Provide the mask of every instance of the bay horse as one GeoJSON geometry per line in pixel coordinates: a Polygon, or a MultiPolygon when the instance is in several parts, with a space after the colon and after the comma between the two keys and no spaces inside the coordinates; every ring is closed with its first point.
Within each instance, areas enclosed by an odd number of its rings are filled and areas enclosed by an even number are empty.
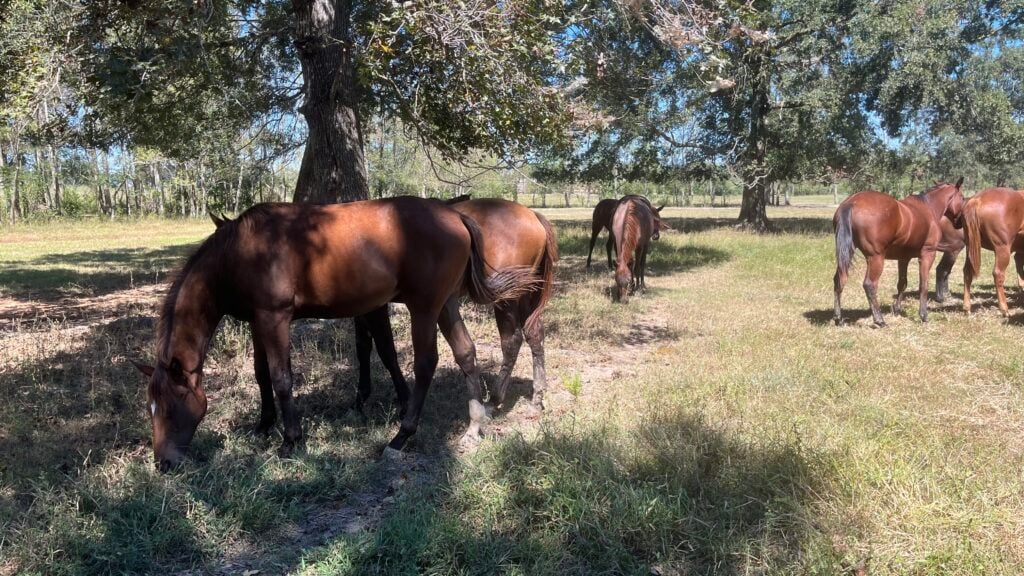
{"type": "Polygon", "coordinates": [[[390,301],[404,302],[410,311],[414,358],[415,386],[399,431],[386,450],[400,450],[417,429],[423,404],[437,364],[437,326],[441,329],[466,377],[471,399],[468,435],[476,435],[485,416],[473,344],[458,312],[458,297],[464,293],[483,304],[516,299],[537,288],[531,269],[509,268],[485,274],[479,228],[472,220],[435,200],[404,197],[333,205],[291,204],[259,204],[223,224],[188,258],[163,302],[158,329],[156,367],[136,364],[150,379],[148,391],[156,466],[163,472],[178,465],[208,408],[201,380],[207,348],[220,319],[226,314],[251,323],[255,371],[263,403],[260,426],[268,429],[276,419],[271,395],[276,396],[284,425],[282,451],[288,452],[303,436],[292,388],[289,327],[293,319],[352,317],[378,310],[390,301]]]}
{"type": "MultiPolygon", "coordinates": [[[[505,401],[508,387],[524,337],[530,347],[533,361],[533,377],[531,409],[542,412],[546,381],[544,354],[544,332],[542,313],[554,290],[554,268],[558,257],[556,233],[549,221],[540,214],[520,204],[502,199],[470,199],[459,197],[445,202],[478,224],[483,240],[483,259],[488,269],[523,268],[531,270],[540,285],[539,290],[526,293],[516,300],[506,300],[494,303],[494,315],[500,336],[503,361],[491,400],[493,407],[501,406],[505,401]]],[[[401,396],[404,385],[396,359],[393,355],[394,345],[390,325],[356,324],[357,355],[360,370],[358,398],[369,398],[371,384],[369,376],[370,355],[373,343],[377,342],[379,358],[390,374],[397,393],[401,396]]]]}
{"type": "Polygon", "coordinates": [[[646,259],[650,242],[657,236],[657,232],[663,227],[658,210],[653,208],[646,198],[635,196],[625,196],[617,205],[613,216],[611,230],[614,237],[617,255],[614,275],[616,286],[613,290],[613,301],[627,303],[630,294],[639,289],[645,289],[645,276],[646,259]]]}
{"type": "Polygon", "coordinates": [[[949,277],[960,253],[965,246],[964,233],[963,228],[957,228],[954,223],[944,216],[940,221],[941,237],[936,250],[944,255],[936,266],[936,302],[943,303],[949,296],[949,277]]]}
{"type": "Polygon", "coordinates": [[[998,297],[999,307],[1004,317],[1009,315],[1004,286],[1006,268],[1013,252],[1020,287],[1024,288],[1024,206],[1024,193],[1008,188],[988,188],[968,199],[964,206],[964,234],[967,250],[964,268],[964,311],[969,314],[971,310],[970,288],[973,280],[979,274],[982,247],[995,252],[995,261],[993,277],[998,297]]]}
{"type": "Polygon", "coordinates": [[[837,265],[834,280],[834,320],[837,326],[841,324],[841,297],[855,249],[859,249],[867,260],[867,269],[863,285],[871,308],[874,325],[878,327],[886,326],[877,299],[877,289],[886,259],[898,260],[899,272],[896,297],[893,303],[893,314],[900,314],[902,296],[907,284],[907,268],[911,259],[919,258],[919,316],[923,322],[927,322],[927,306],[930,269],[942,235],[940,221],[944,215],[956,226],[960,226],[963,203],[962,176],[955,184],[941,183],[919,195],[913,195],[898,201],[889,195],[875,191],[863,191],[852,195],[841,203],[832,219],[836,242],[835,250],[837,265]]]}
{"type": "MultiPolygon", "coordinates": [[[[594,209],[592,217],[592,233],[589,246],[587,264],[588,269],[591,264],[592,253],[598,236],[602,230],[608,230],[608,237],[606,243],[607,260],[609,269],[614,269],[612,254],[615,241],[612,231],[612,220],[617,205],[622,201],[628,198],[639,199],[648,203],[656,213],[660,214],[665,205],[654,209],[647,197],[636,195],[628,195],[618,200],[612,199],[602,199],[594,209]]],[[[652,236],[652,240],[658,240],[660,236],[660,231],[672,229],[661,222],[659,217],[659,225],[652,236]]]]}

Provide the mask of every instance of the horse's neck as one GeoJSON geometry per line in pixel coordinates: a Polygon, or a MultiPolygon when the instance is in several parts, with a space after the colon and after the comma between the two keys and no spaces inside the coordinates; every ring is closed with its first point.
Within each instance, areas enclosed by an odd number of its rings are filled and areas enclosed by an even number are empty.
{"type": "Polygon", "coordinates": [[[953,192],[946,191],[940,194],[938,190],[932,193],[925,195],[925,203],[935,218],[936,222],[940,221],[945,212],[946,207],[949,201],[949,197],[953,192]]]}
{"type": "Polygon", "coordinates": [[[213,296],[202,281],[197,279],[187,279],[179,291],[174,307],[168,346],[168,360],[176,357],[186,370],[195,370],[202,367],[209,343],[222,315],[217,309],[213,301],[213,296]]]}

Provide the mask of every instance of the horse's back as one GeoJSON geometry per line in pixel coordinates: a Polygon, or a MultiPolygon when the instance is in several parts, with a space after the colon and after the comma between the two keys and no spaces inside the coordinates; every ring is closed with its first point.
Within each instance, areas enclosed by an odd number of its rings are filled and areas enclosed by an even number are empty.
{"type": "Polygon", "coordinates": [[[483,248],[484,258],[489,267],[496,269],[512,266],[528,265],[536,267],[542,259],[547,241],[547,231],[533,210],[518,203],[496,198],[473,199],[453,205],[455,210],[473,219],[479,226],[483,234],[483,248]]]}

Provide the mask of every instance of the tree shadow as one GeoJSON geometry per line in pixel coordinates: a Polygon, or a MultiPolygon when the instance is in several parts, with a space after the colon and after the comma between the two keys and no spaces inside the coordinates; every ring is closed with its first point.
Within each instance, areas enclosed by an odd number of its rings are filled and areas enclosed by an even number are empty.
{"type": "Polygon", "coordinates": [[[49,254],[25,261],[0,261],[0,267],[3,271],[0,286],[5,297],[24,302],[31,301],[53,303],[71,297],[104,295],[133,287],[164,282],[169,271],[174,269],[194,247],[193,243],[153,249],[131,248],[49,254]]]}
{"type": "MultiPolygon", "coordinates": [[[[454,483],[443,483],[409,497],[375,534],[344,548],[353,573],[460,573],[591,574],[687,573],[744,574],[786,565],[798,572],[814,527],[809,501],[826,489],[822,476],[825,466],[794,439],[756,444],[706,423],[701,416],[678,408],[653,417],[627,433],[631,441],[627,448],[604,427],[546,429],[533,440],[515,436],[494,447],[472,476],[454,483]],[[483,497],[498,497],[501,504],[492,508],[483,497]]],[[[339,547],[337,543],[306,555],[305,563],[328,562],[339,547]]],[[[836,558],[836,570],[844,569],[836,558]]]]}
{"type": "MultiPolygon", "coordinates": [[[[827,309],[805,311],[802,315],[810,323],[817,326],[834,325],[834,309],[831,308],[827,309]]],[[[842,313],[843,325],[852,324],[871,317],[871,311],[868,309],[844,309],[842,313]]]]}

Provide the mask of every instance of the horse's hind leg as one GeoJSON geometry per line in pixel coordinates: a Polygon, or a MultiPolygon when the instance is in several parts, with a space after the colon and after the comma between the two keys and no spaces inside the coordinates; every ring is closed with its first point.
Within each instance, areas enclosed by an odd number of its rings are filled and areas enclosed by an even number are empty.
{"type": "Polygon", "coordinates": [[[255,377],[260,390],[261,410],[260,420],[255,429],[257,434],[266,434],[273,428],[277,416],[274,401],[274,394],[266,352],[261,339],[256,329],[252,328],[254,355],[254,367],[255,377]]]}
{"type": "Polygon", "coordinates": [[[884,255],[879,254],[867,257],[867,269],[863,284],[871,309],[874,324],[878,327],[883,327],[886,325],[878,303],[877,294],[878,284],[884,268],[884,255]]]}
{"type": "Polygon", "coordinates": [[[437,342],[437,315],[419,310],[410,309],[411,332],[414,354],[414,367],[415,381],[407,411],[401,423],[399,431],[389,444],[384,455],[401,450],[409,438],[417,431],[423,405],[438,363],[437,342]]]}
{"type": "Polygon", "coordinates": [[[369,332],[377,346],[378,356],[391,377],[396,394],[397,401],[399,408],[399,418],[403,417],[407,408],[409,396],[409,388],[399,365],[389,314],[388,306],[385,305],[363,316],[366,328],[369,332]]]}
{"type": "Polygon", "coordinates": [[[587,262],[587,268],[590,268],[591,264],[593,250],[602,227],[599,223],[594,222],[592,225],[592,234],[590,239],[589,246],[587,262]]]}
{"type": "Polygon", "coordinates": [[[892,309],[894,317],[902,314],[902,297],[908,283],[907,273],[908,274],[909,259],[900,259],[898,262],[898,274],[897,293],[893,302],[892,309]]]}
{"type": "Polygon", "coordinates": [[[1024,295],[1024,250],[1014,253],[1015,266],[1018,278],[1018,286],[1021,291],[1021,294],[1024,295]]]}
{"type": "MultiPolygon", "coordinates": [[[[607,260],[608,266],[610,270],[614,270],[615,266],[612,256],[612,253],[615,246],[615,240],[614,235],[610,229],[606,243],[606,250],[607,260]]],[[[616,252],[616,258],[618,255],[616,250],[616,252]]]]}
{"type": "Polygon", "coordinates": [[[354,408],[361,416],[365,416],[364,409],[364,402],[370,398],[372,390],[371,367],[371,355],[373,347],[373,343],[367,323],[367,319],[362,316],[353,318],[353,328],[355,339],[356,355],[359,374],[354,408]]]}
{"type": "Polygon", "coordinates": [[[469,408],[470,423],[460,442],[466,444],[472,444],[478,442],[481,436],[481,429],[487,417],[487,411],[482,402],[482,390],[480,379],[479,369],[476,363],[475,346],[467,330],[459,312],[457,297],[452,297],[446,303],[437,322],[441,331],[451,348],[456,361],[465,377],[470,397],[468,404],[469,408]]]}
{"type": "Polygon", "coordinates": [[[258,314],[254,319],[253,324],[254,333],[262,343],[266,352],[267,367],[272,385],[281,413],[284,428],[283,433],[284,439],[281,449],[283,453],[288,453],[302,438],[302,432],[299,411],[293,396],[293,381],[290,360],[290,349],[289,332],[291,317],[290,313],[280,312],[258,314]]]}
{"type": "Polygon", "coordinates": [[[1005,289],[1004,285],[1005,279],[1005,270],[1009,264],[1010,256],[1010,250],[1009,246],[995,246],[995,266],[993,272],[993,277],[997,292],[998,297],[999,307],[1004,317],[1008,317],[1009,313],[1005,293],[1005,289]]]}
{"type": "Polygon", "coordinates": [[[928,301],[928,292],[931,268],[934,261],[935,251],[924,251],[919,257],[919,316],[922,322],[927,322],[928,318],[928,311],[927,307],[928,301]]]}
{"type": "Polygon", "coordinates": [[[504,303],[494,306],[494,314],[500,337],[503,361],[499,374],[498,381],[492,401],[495,406],[501,406],[505,401],[508,387],[511,377],[523,340],[523,336],[517,328],[519,323],[515,307],[504,303]]]}
{"type": "Polygon", "coordinates": [[[842,270],[838,265],[834,277],[834,323],[838,326],[842,324],[841,305],[841,298],[844,287],[848,278],[848,274],[846,270],[842,270]]]}
{"type": "Polygon", "coordinates": [[[971,314],[971,287],[973,280],[973,273],[969,259],[970,258],[965,258],[963,273],[964,292],[963,293],[963,309],[966,314],[971,314]]]}
{"type": "MultiPolygon", "coordinates": [[[[545,335],[542,317],[538,319],[532,330],[524,330],[524,335],[531,350],[533,365],[533,393],[530,406],[539,411],[544,410],[544,395],[546,391],[546,378],[544,344],[545,335]]],[[[528,318],[536,306],[536,302],[532,298],[529,307],[521,307],[520,313],[522,318],[528,318]]]]}
{"type": "Polygon", "coordinates": [[[949,285],[949,277],[959,253],[959,251],[954,252],[945,252],[936,268],[936,298],[937,302],[942,303],[950,296],[949,285]]]}

